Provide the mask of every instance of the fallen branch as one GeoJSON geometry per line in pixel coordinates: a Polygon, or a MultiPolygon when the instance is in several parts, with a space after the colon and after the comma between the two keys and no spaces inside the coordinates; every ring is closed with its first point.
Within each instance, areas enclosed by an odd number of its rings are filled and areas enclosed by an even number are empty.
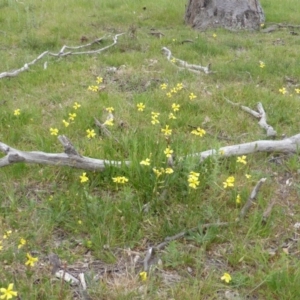
{"type": "Polygon", "coordinates": [[[238,106],[243,110],[249,113],[256,118],[260,119],[258,123],[260,127],[266,130],[268,138],[269,137],[270,137],[274,138],[277,134],[273,127],[267,124],[267,117],[262,104],[259,101],[257,104],[257,108],[258,112],[257,112],[253,110],[248,107],[233,102],[226,98],[224,98],[228,103],[234,106],[238,106]]]}
{"type": "Polygon", "coordinates": [[[176,65],[179,69],[186,69],[197,74],[201,74],[200,70],[206,74],[212,73],[211,69],[210,71],[211,64],[210,64],[206,67],[204,67],[200,65],[190,64],[185,61],[178,59],[173,56],[172,57],[172,53],[168,48],[164,47],[162,49],[163,52],[166,56],[168,60],[172,62],[172,60],[182,66],[183,68],[180,67],[176,65]]]}
{"type": "MultiPolygon", "coordinates": [[[[18,150],[0,142],[0,151],[7,155],[0,159],[0,167],[4,167],[11,164],[21,162],[36,164],[41,164],[61,166],[68,166],[86,170],[99,171],[103,171],[107,165],[119,167],[123,165],[130,165],[130,161],[120,161],[104,160],[80,156],[71,143],[65,136],[59,136],[58,138],[65,150],[64,153],[48,153],[37,151],[30,152],[18,150]]],[[[222,147],[218,150],[212,149],[201,152],[188,155],[187,157],[200,157],[200,163],[210,156],[220,156],[224,157],[237,156],[260,152],[294,153],[298,153],[300,146],[300,133],[289,138],[277,141],[262,140],[241,144],[222,147]]]]}
{"type": "Polygon", "coordinates": [[[15,163],[21,162],[37,164],[41,164],[61,166],[67,166],[86,170],[97,171],[103,171],[106,166],[115,166],[119,167],[123,165],[128,165],[131,163],[127,161],[118,161],[104,160],[86,157],[78,154],[74,147],[68,139],[64,136],[59,136],[58,138],[65,150],[64,153],[48,153],[36,151],[29,152],[23,151],[18,150],[0,142],[0,151],[7,155],[0,159],[0,167],[2,167],[15,163]]]}
{"type": "Polygon", "coordinates": [[[229,146],[222,147],[218,150],[212,149],[198,153],[190,154],[189,156],[200,156],[200,163],[206,159],[211,156],[216,156],[227,157],[245,155],[260,152],[265,152],[269,153],[272,152],[287,153],[285,154],[292,153],[296,153],[299,151],[300,143],[300,133],[289,138],[283,140],[275,141],[265,140],[261,140],[240,144],[229,146]]]}
{"type": "Polygon", "coordinates": [[[29,63],[25,63],[24,66],[16,70],[9,71],[1,73],[0,74],[0,79],[7,77],[14,77],[25,71],[29,70],[29,67],[33,65],[47,55],[57,57],[62,57],[72,55],[94,54],[98,54],[102,52],[115,45],[117,42],[118,37],[124,34],[125,33],[121,33],[116,35],[115,35],[113,39],[113,43],[109,45],[99,49],[86,51],[71,51],[65,52],[65,50],[76,50],[81,49],[92,46],[92,45],[97,44],[104,40],[104,38],[99,38],[90,43],[83,45],[71,47],[66,45],[64,45],[58,53],[54,53],[49,51],[46,51],[41,54],[35,59],[29,63]]]}

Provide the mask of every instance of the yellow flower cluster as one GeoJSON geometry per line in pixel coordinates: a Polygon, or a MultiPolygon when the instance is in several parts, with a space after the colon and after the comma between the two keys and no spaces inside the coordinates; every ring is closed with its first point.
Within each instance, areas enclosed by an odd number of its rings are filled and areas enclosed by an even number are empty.
{"type": "Polygon", "coordinates": [[[231,176],[227,178],[226,181],[223,182],[223,187],[225,188],[229,187],[233,187],[234,186],[235,178],[232,176],[231,176]]]}
{"type": "Polygon", "coordinates": [[[227,282],[225,283],[229,283],[232,279],[230,274],[228,273],[224,273],[224,274],[221,278],[221,280],[227,282]]]}
{"type": "Polygon", "coordinates": [[[165,173],[166,174],[170,174],[174,173],[174,170],[173,169],[168,167],[169,168],[163,169],[165,168],[159,168],[161,169],[154,168],[152,169],[154,173],[156,176],[157,177],[158,177],[165,173]]]}
{"type": "Polygon", "coordinates": [[[128,182],[128,179],[126,177],[122,176],[116,176],[118,177],[114,177],[112,178],[114,183],[126,184],[124,183],[128,182]]]}
{"type": "Polygon", "coordinates": [[[159,124],[159,120],[157,119],[160,114],[160,113],[155,112],[151,112],[151,120],[152,118],[151,122],[153,125],[158,124],[159,124]]]}
{"type": "Polygon", "coordinates": [[[150,164],[150,160],[151,159],[147,158],[146,159],[141,161],[140,164],[141,165],[149,166],[150,164]]]}
{"type": "Polygon", "coordinates": [[[287,88],[283,87],[279,89],[279,92],[284,95],[285,94],[287,93],[286,89],[287,88]]]}
{"type": "Polygon", "coordinates": [[[188,177],[189,188],[190,187],[194,189],[196,189],[200,183],[199,179],[200,173],[198,173],[191,171],[188,177]]]}
{"type": "Polygon", "coordinates": [[[194,130],[193,129],[191,133],[195,135],[197,135],[201,137],[206,134],[206,131],[205,130],[200,128],[199,126],[198,128],[194,130]]]}

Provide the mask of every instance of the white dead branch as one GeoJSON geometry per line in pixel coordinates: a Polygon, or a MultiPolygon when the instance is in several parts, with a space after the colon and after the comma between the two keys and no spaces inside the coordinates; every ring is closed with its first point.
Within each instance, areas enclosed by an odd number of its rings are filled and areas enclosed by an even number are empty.
{"type": "MultiPolygon", "coordinates": [[[[61,166],[68,166],[86,170],[99,171],[103,171],[106,166],[112,166],[119,167],[123,165],[130,165],[130,161],[122,161],[102,160],[79,155],[69,140],[64,136],[57,137],[65,149],[64,153],[48,153],[36,151],[29,152],[18,150],[0,142],[0,151],[7,155],[0,159],[0,168],[15,163],[22,162],[36,164],[43,164],[61,166]]],[[[260,152],[272,152],[293,154],[300,150],[300,133],[289,138],[277,141],[263,140],[229,146],[222,147],[219,149],[212,149],[201,152],[188,155],[189,157],[200,156],[200,163],[210,156],[227,157],[245,155],[260,152]]]]}
{"type": "MultiPolygon", "coordinates": [[[[29,63],[25,63],[24,66],[16,70],[9,71],[0,73],[0,79],[7,77],[14,77],[25,71],[29,70],[29,67],[33,65],[47,55],[50,56],[58,57],[62,57],[72,55],[79,55],[98,54],[117,44],[118,37],[124,34],[125,33],[121,33],[116,35],[113,37],[113,43],[104,47],[95,50],[81,51],[74,51],[81,49],[89,47],[95,44],[98,44],[104,40],[104,37],[100,38],[97,39],[90,43],[83,45],[71,47],[66,45],[64,45],[58,53],[54,53],[49,51],[46,51],[41,54],[35,59],[29,63]],[[70,50],[72,51],[65,52],[65,50],[70,50]]],[[[47,61],[44,65],[44,69],[48,68],[47,67],[47,61]]]]}
{"type": "Polygon", "coordinates": [[[256,118],[259,119],[259,123],[258,121],[259,126],[265,130],[266,130],[267,136],[268,137],[272,138],[276,137],[277,134],[273,127],[268,124],[267,123],[267,117],[264,109],[262,103],[258,102],[257,104],[257,108],[258,112],[257,112],[253,110],[248,107],[233,102],[226,98],[224,99],[230,104],[236,106],[238,106],[243,110],[249,113],[256,118]]]}
{"type": "Polygon", "coordinates": [[[58,138],[64,148],[64,153],[48,153],[37,151],[28,152],[26,151],[21,151],[11,147],[1,142],[0,143],[0,151],[7,155],[0,159],[0,168],[14,163],[22,162],[34,164],[41,164],[61,166],[67,166],[86,170],[97,171],[103,171],[106,166],[114,166],[119,167],[123,165],[127,165],[129,164],[128,160],[123,162],[119,161],[104,160],[86,157],[79,154],[78,153],[70,141],[64,136],[59,136],[58,138]]]}
{"type": "Polygon", "coordinates": [[[245,155],[254,153],[259,152],[266,152],[268,153],[273,152],[290,154],[295,153],[300,150],[300,133],[289,138],[283,140],[275,141],[265,140],[261,140],[240,144],[229,146],[222,147],[218,149],[212,149],[198,153],[192,154],[188,156],[200,156],[200,162],[202,162],[207,158],[211,156],[227,157],[245,155]]]}
{"type": "Polygon", "coordinates": [[[174,65],[178,67],[180,69],[186,69],[192,72],[197,74],[201,74],[200,70],[206,74],[212,73],[211,69],[210,71],[211,64],[210,64],[206,67],[204,67],[200,65],[190,64],[185,61],[179,59],[174,57],[169,49],[165,47],[163,47],[162,50],[165,55],[166,55],[167,59],[171,62],[174,60],[174,65]],[[177,66],[175,63],[178,63],[181,67],[177,66]]]}

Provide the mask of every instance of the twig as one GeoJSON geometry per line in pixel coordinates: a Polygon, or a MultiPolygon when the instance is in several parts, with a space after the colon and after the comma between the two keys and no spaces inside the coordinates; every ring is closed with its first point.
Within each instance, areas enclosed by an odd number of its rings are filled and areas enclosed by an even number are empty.
{"type": "Polygon", "coordinates": [[[267,219],[268,219],[270,215],[274,205],[275,205],[276,201],[276,198],[274,198],[269,204],[265,211],[264,211],[262,219],[262,224],[266,225],[265,224],[267,223],[267,219]]]}
{"type": "Polygon", "coordinates": [[[252,205],[255,201],[257,197],[257,195],[261,186],[266,180],[266,178],[261,178],[256,185],[252,191],[247,201],[241,210],[239,216],[238,221],[244,218],[247,212],[252,205]]]}
{"type": "Polygon", "coordinates": [[[28,63],[25,63],[24,66],[16,70],[9,71],[0,73],[0,79],[7,77],[14,77],[18,75],[22,72],[29,70],[29,67],[33,65],[42,58],[47,55],[57,57],[62,57],[70,55],[77,55],[94,54],[98,54],[104,51],[113,46],[117,43],[118,37],[124,34],[125,33],[121,33],[116,35],[113,37],[113,43],[105,47],[99,49],[87,51],[76,51],[78,52],[73,51],[65,52],[66,49],[72,50],[76,50],[92,46],[92,45],[100,42],[104,40],[104,37],[100,38],[97,39],[90,43],[83,45],[71,47],[66,45],[64,45],[58,53],[54,53],[52,52],[46,51],[40,54],[37,58],[32,61],[28,63]]]}
{"type": "Polygon", "coordinates": [[[201,74],[200,70],[206,74],[209,74],[213,72],[210,70],[211,64],[210,64],[206,67],[204,67],[200,65],[190,64],[185,61],[178,59],[173,56],[171,51],[168,48],[164,47],[162,49],[163,52],[166,56],[169,61],[175,60],[175,62],[179,63],[183,68],[176,66],[180,69],[186,69],[192,72],[199,74],[201,74]]]}
{"type": "Polygon", "coordinates": [[[234,106],[238,106],[243,110],[254,116],[256,118],[260,119],[258,123],[260,127],[267,131],[267,137],[271,137],[274,138],[277,134],[273,127],[267,124],[267,117],[262,104],[259,101],[257,104],[257,108],[258,112],[257,112],[253,110],[248,107],[235,103],[224,97],[225,101],[234,106]]]}

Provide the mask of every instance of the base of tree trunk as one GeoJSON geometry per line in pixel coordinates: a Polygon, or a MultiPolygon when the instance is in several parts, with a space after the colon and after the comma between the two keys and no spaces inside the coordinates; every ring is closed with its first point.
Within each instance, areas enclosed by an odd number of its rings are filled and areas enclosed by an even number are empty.
{"type": "Polygon", "coordinates": [[[258,30],[263,22],[264,24],[265,18],[264,13],[261,5],[258,0],[188,0],[188,3],[186,7],[185,22],[193,27],[193,28],[203,30],[208,28],[221,27],[231,30],[238,30],[242,29],[251,30],[258,30]]]}

